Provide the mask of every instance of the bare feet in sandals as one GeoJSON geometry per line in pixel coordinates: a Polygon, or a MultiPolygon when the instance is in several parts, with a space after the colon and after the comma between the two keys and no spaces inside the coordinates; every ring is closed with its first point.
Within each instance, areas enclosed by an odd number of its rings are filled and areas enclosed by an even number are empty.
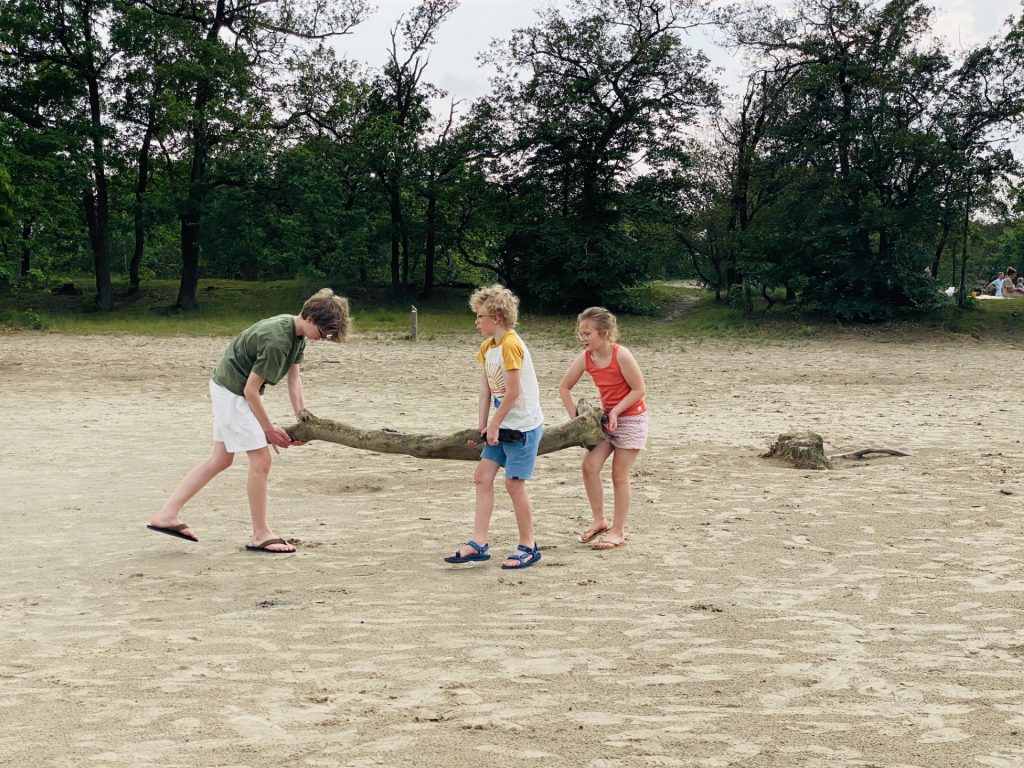
{"type": "Polygon", "coordinates": [[[287,554],[294,553],[296,549],[293,545],[283,539],[278,538],[271,535],[266,538],[258,540],[256,536],[252,536],[248,545],[244,548],[249,551],[256,551],[268,553],[287,554]]]}
{"type": "Polygon", "coordinates": [[[155,516],[146,527],[150,530],[194,542],[199,542],[198,538],[192,530],[176,516],[167,520],[162,520],[155,516]]]}
{"type": "Polygon", "coordinates": [[[624,536],[617,536],[608,534],[601,537],[598,541],[593,544],[591,548],[595,550],[601,551],[614,549],[622,546],[626,543],[624,536]]]}
{"type": "Polygon", "coordinates": [[[610,529],[607,523],[602,521],[601,523],[593,523],[583,532],[578,537],[578,542],[585,544],[589,543],[595,539],[595,538],[610,529]]]}

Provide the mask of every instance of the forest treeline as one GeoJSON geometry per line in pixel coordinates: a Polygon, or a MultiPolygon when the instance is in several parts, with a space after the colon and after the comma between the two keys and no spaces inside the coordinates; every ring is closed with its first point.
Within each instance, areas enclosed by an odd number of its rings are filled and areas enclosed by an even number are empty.
{"type": "Polygon", "coordinates": [[[387,284],[393,294],[430,294],[437,284],[498,279],[536,307],[567,309],[597,302],[628,310],[631,287],[650,278],[690,275],[748,308],[757,293],[846,319],[876,319],[934,307],[946,285],[969,287],[979,267],[1024,260],[1019,164],[1012,151],[1024,114],[1024,17],[1008,18],[995,39],[966,50],[950,50],[930,34],[934,11],[920,1],[806,0],[788,14],[756,5],[714,10],[700,0],[574,0],[544,10],[480,56],[494,71],[489,94],[471,103],[451,101],[429,78],[429,53],[459,0],[422,0],[391,28],[386,65],[371,70],[345,59],[345,37],[372,11],[363,0],[0,0],[0,290],[94,272],[98,307],[114,307],[113,277],[124,275],[132,292],[154,276],[180,278],[177,307],[194,309],[202,276],[266,279],[309,275],[349,285],[387,284]],[[738,99],[727,94],[692,34],[698,27],[742,52],[750,74],[738,99]]]}

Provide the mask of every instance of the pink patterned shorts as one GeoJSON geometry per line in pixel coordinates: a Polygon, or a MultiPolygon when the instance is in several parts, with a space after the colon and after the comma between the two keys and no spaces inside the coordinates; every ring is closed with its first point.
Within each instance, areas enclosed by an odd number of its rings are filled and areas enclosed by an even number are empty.
{"type": "Polygon", "coordinates": [[[614,448],[633,449],[645,449],[648,435],[648,412],[646,411],[640,414],[632,416],[618,416],[616,430],[612,432],[606,432],[606,438],[614,448]]]}

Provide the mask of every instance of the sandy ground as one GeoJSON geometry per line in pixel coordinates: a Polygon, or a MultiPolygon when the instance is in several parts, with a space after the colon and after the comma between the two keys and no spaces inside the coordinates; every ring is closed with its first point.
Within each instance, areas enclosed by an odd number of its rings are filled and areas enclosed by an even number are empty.
{"type": "MultiPolygon", "coordinates": [[[[374,454],[321,443],[286,451],[271,472],[272,523],[301,548],[289,558],[246,553],[245,458],[187,506],[185,517],[203,539],[197,546],[144,530],[150,513],[211,444],[206,381],[227,340],[17,334],[0,338],[3,551],[0,594],[0,764],[15,766],[456,766],[540,764],[610,768],[621,766],[1018,767],[1024,765],[1024,593],[1019,366],[993,364],[1006,348],[969,339],[928,342],[888,337],[764,345],[690,340],[633,349],[647,374],[653,438],[635,473],[630,542],[620,550],[598,554],[574,541],[589,519],[575,449],[542,458],[532,489],[543,562],[521,573],[501,571],[498,562],[456,569],[439,560],[470,532],[472,464],[374,454]],[[913,453],[814,472],[788,469],[758,457],[778,433],[803,426],[823,433],[830,453],[886,444],[913,453]]],[[[342,346],[313,344],[304,369],[308,407],[319,415],[361,425],[443,433],[474,424],[477,380],[473,335],[419,343],[362,337],[342,346]]],[[[562,421],[556,382],[574,350],[555,341],[530,337],[549,424],[562,421]]],[[[498,556],[515,546],[513,517],[501,488],[490,539],[498,556]]],[[[269,391],[270,412],[290,424],[286,391],[269,391]]]]}

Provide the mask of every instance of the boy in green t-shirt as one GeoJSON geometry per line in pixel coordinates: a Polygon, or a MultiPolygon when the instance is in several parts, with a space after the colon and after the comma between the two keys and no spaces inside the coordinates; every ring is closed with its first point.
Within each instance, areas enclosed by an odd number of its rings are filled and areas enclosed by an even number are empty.
{"type": "Polygon", "coordinates": [[[210,382],[210,393],[213,406],[213,430],[214,442],[212,455],[189,472],[147,526],[151,530],[197,542],[199,537],[179,518],[182,507],[219,473],[231,466],[236,452],[245,451],[249,459],[247,490],[253,528],[247,550],[274,553],[292,553],[296,548],[285,540],[274,536],[267,519],[268,476],[271,466],[270,445],[277,454],[281,448],[297,445],[283,428],[272,423],[263,404],[262,395],[266,384],[274,385],[283,379],[287,380],[289,397],[296,417],[304,408],[300,366],[307,341],[327,340],[339,342],[347,338],[350,322],[348,301],[325,287],[306,301],[298,315],[279,315],[258,322],[238,335],[229,345],[210,382]]]}

